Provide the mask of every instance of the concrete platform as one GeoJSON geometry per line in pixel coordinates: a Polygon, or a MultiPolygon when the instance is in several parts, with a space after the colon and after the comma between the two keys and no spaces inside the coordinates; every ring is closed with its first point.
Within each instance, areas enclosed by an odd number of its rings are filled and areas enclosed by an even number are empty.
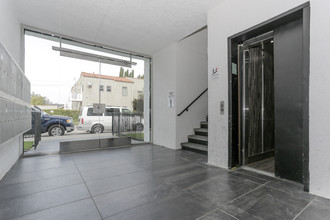
{"type": "Polygon", "coordinates": [[[79,140],[62,141],[61,140],[60,145],[59,153],[69,153],[85,151],[99,150],[102,149],[130,146],[131,146],[131,138],[129,137],[110,137],[108,138],[83,139],[79,140]]]}

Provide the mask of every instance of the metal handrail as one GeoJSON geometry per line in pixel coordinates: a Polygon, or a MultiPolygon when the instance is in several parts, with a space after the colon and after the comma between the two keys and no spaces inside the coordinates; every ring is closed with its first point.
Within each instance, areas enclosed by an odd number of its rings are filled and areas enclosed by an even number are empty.
{"type": "Polygon", "coordinates": [[[188,111],[189,107],[201,97],[208,89],[207,87],[202,93],[189,104],[184,110],[177,115],[177,116],[181,116],[185,111],[188,111]]]}

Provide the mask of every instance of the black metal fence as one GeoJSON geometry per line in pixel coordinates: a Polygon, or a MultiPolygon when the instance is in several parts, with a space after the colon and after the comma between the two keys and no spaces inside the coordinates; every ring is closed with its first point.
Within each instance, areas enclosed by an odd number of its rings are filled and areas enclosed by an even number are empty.
{"type": "Polygon", "coordinates": [[[133,139],[135,140],[144,141],[144,119],[143,114],[139,114],[121,113],[113,113],[112,118],[112,133],[113,135],[122,136],[129,136],[133,139]]]}
{"type": "Polygon", "coordinates": [[[29,138],[34,137],[34,146],[35,150],[41,140],[41,112],[37,110],[33,109],[32,108],[31,115],[32,113],[32,118],[31,122],[32,124],[32,128],[24,134],[24,138],[29,138]]]}

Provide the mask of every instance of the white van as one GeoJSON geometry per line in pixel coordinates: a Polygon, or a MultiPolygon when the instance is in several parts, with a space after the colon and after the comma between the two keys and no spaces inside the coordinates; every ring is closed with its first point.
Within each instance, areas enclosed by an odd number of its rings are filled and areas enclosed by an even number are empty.
{"type": "MultiPolygon", "coordinates": [[[[123,107],[106,107],[105,113],[93,113],[93,106],[86,106],[81,108],[79,119],[79,123],[76,130],[84,131],[88,131],[92,133],[102,133],[105,131],[112,131],[113,116],[118,120],[118,116],[120,115],[120,119],[119,123],[121,132],[122,131],[135,130],[142,131],[144,127],[143,120],[141,116],[137,116],[132,113],[130,109],[123,107]]],[[[116,121],[115,122],[117,127],[118,121],[116,121]]]]}

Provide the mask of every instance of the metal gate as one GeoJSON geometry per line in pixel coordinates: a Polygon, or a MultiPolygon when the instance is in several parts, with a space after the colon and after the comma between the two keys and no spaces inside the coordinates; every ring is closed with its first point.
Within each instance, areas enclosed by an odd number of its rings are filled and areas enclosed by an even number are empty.
{"type": "Polygon", "coordinates": [[[34,137],[34,148],[35,150],[41,140],[41,111],[37,109],[33,108],[32,107],[31,116],[32,116],[31,118],[32,128],[24,134],[24,138],[27,138],[34,137]]]}

